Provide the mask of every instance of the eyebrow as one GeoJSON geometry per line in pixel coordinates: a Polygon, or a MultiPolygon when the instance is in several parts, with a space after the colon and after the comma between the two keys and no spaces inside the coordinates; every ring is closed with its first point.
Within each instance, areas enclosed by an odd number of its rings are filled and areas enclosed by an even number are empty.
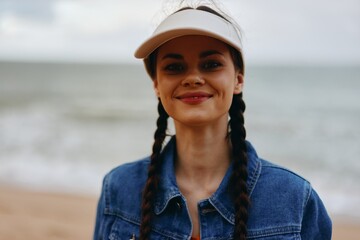
{"type": "MultiPolygon", "coordinates": [[[[201,58],[205,58],[209,56],[218,54],[223,55],[221,52],[214,50],[208,50],[210,51],[205,51],[200,53],[199,56],[201,58]]],[[[167,59],[167,58],[180,60],[184,58],[183,57],[181,54],[172,53],[171,53],[164,55],[162,58],[162,60],[167,59]]]]}
{"type": "Polygon", "coordinates": [[[162,60],[169,58],[172,59],[176,59],[180,60],[178,59],[183,59],[183,56],[179,54],[171,53],[167,54],[166,55],[162,57],[162,60]]]}
{"type": "Polygon", "coordinates": [[[201,53],[200,52],[200,56],[199,54],[200,58],[205,58],[212,55],[218,55],[216,54],[224,55],[220,52],[215,50],[208,50],[210,51],[205,51],[201,53]]]}

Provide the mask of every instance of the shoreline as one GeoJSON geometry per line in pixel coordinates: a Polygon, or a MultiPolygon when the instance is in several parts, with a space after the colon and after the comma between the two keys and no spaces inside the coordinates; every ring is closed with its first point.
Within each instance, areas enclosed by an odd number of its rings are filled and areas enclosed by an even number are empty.
{"type": "MultiPolygon", "coordinates": [[[[0,240],[10,239],[15,240],[26,239],[33,240],[60,240],[91,239],[93,234],[98,196],[92,195],[78,195],[66,193],[52,193],[44,191],[37,191],[14,187],[0,186],[0,240]]],[[[340,217],[333,217],[333,240],[340,240],[344,239],[351,240],[356,240],[360,235],[360,222],[348,218],[340,217]]]]}

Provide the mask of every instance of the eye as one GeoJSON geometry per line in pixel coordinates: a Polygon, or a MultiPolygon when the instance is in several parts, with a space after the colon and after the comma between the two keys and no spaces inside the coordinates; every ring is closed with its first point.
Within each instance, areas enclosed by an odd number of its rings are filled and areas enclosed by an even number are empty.
{"type": "Polygon", "coordinates": [[[167,72],[174,74],[184,71],[185,67],[183,64],[179,63],[172,63],[167,65],[162,69],[165,70],[167,72]]]}
{"type": "Polygon", "coordinates": [[[203,63],[201,67],[202,67],[202,69],[209,71],[217,69],[217,68],[222,66],[222,64],[220,62],[216,61],[208,61],[204,63],[203,63]]]}

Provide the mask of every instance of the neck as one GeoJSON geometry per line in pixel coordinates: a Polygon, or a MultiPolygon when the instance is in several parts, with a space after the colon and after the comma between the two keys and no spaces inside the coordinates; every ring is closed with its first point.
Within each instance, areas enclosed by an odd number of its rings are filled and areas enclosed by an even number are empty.
{"type": "Polygon", "coordinates": [[[184,127],[175,122],[176,134],[177,155],[176,168],[176,175],[178,179],[186,179],[192,183],[196,183],[203,187],[206,186],[216,186],[220,183],[228,168],[231,160],[231,146],[228,138],[227,137],[228,132],[227,127],[227,118],[223,123],[219,123],[215,126],[197,127],[184,127]]]}

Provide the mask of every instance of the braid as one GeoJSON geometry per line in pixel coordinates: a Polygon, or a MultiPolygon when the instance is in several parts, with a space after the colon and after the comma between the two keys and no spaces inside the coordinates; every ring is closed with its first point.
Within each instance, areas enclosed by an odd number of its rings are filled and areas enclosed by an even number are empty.
{"type": "Polygon", "coordinates": [[[163,143],[166,136],[168,114],[166,112],[159,98],[158,109],[159,116],[157,120],[157,128],[154,135],[154,143],[152,149],[151,162],[148,171],[148,178],[144,189],[142,203],[142,214],[140,230],[140,240],[145,240],[149,239],[151,228],[151,222],[153,206],[154,196],[155,196],[159,180],[159,171],[161,164],[161,152],[163,143]]]}
{"type": "Polygon", "coordinates": [[[231,178],[233,188],[235,211],[235,219],[234,240],[246,240],[247,230],[246,226],[248,217],[248,212],[247,212],[250,201],[248,194],[247,187],[246,183],[248,175],[247,170],[247,164],[246,145],[245,141],[246,135],[246,131],[244,125],[244,120],[243,113],[245,110],[245,104],[242,98],[242,93],[238,94],[239,95],[234,95],[233,99],[232,104],[229,111],[230,116],[230,120],[229,122],[231,130],[230,134],[232,146],[232,150],[234,159],[234,167],[233,172],[231,178]]]}

